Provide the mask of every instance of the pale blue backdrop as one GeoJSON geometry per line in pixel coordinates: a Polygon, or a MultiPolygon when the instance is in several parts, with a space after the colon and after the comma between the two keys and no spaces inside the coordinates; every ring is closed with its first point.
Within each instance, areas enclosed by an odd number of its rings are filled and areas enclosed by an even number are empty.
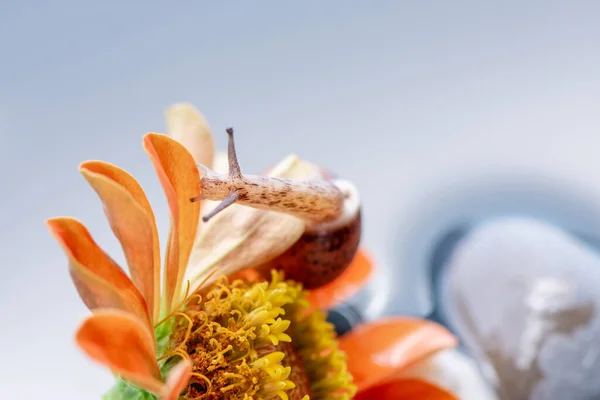
{"type": "MultiPolygon", "coordinates": [[[[164,130],[163,110],[173,102],[190,101],[205,113],[222,147],[226,125],[236,127],[240,158],[245,171],[257,171],[291,151],[323,164],[359,186],[364,203],[365,243],[383,268],[374,281],[377,295],[366,305],[369,317],[396,312],[426,313],[428,297],[420,291],[423,258],[434,229],[415,242],[412,235],[436,217],[449,218],[443,207],[453,188],[478,191],[463,182],[484,182],[493,186],[495,177],[525,176],[533,182],[550,182],[560,191],[561,184],[593,203],[600,194],[600,135],[600,3],[595,1],[506,1],[497,3],[474,1],[226,1],[132,2],[59,0],[22,2],[5,0],[0,3],[0,182],[1,193],[0,392],[9,399],[54,398],[79,400],[97,398],[111,382],[111,374],[87,360],[72,344],[73,330],[87,312],[78,299],[67,274],[65,258],[44,227],[44,218],[70,214],[83,220],[101,244],[121,261],[118,244],[112,236],[95,195],[76,170],[80,161],[99,158],[125,167],[140,179],[155,206],[162,233],[167,233],[168,213],[159,187],[140,144],[143,133],[164,130]]],[[[595,229],[583,216],[580,223],[595,229]]]]}

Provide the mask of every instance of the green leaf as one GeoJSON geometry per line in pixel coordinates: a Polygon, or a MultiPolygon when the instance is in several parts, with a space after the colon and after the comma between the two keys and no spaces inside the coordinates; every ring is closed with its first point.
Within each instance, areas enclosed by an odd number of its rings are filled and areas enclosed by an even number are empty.
{"type": "Polygon", "coordinates": [[[113,387],[112,389],[105,393],[102,399],[105,400],[157,400],[158,398],[154,395],[142,389],[130,384],[122,379],[118,379],[117,383],[113,387]]]}
{"type": "Polygon", "coordinates": [[[157,326],[155,329],[155,336],[157,344],[157,353],[160,358],[167,348],[169,343],[169,339],[173,329],[174,319],[170,317],[170,319],[157,326]]]}

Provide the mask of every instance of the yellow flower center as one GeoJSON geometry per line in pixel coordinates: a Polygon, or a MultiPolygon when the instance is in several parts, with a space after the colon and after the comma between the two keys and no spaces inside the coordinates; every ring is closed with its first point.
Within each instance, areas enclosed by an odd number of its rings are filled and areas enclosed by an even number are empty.
{"type": "Polygon", "coordinates": [[[260,399],[305,400],[340,400],[353,398],[356,391],[346,367],[345,354],[338,350],[334,327],[327,322],[324,313],[320,311],[309,312],[310,306],[300,284],[293,281],[285,281],[282,273],[273,271],[271,282],[250,283],[240,280],[230,282],[224,277],[206,291],[198,302],[189,302],[184,311],[176,316],[175,326],[163,358],[178,356],[191,359],[193,363],[193,373],[186,391],[181,394],[184,399],[235,399],[256,400],[260,399]]]}

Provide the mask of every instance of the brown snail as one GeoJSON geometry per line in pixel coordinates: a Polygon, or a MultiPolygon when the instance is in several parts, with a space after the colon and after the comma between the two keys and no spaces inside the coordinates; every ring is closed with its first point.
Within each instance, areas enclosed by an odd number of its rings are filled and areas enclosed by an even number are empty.
{"type": "Polygon", "coordinates": [[[201,195],[190,200],[204,200],[221,201],[214,209],[202,218],[206,222],[225,209],[235,203],[257,208],[289,214],[304,220],[306,227],[300,239],[280,255],[258,267],[257,270],[283,269],[287,277],[303,283],[306,288],[312,289],[326,284],[337,278],[351,263],[357,251],[361,236],[361,222],[360,201],[356,187],[348,181],[339,179],[331,179],[327,172],[319,168],[315,177],[310,179],[287,179],[258,175],[243,175],[237,158],[232,127],[226,130],[228,135],[228,157],[229,171],[227,175],[218,174],[199,164],[203,172],[201,179],[201,195]]]}

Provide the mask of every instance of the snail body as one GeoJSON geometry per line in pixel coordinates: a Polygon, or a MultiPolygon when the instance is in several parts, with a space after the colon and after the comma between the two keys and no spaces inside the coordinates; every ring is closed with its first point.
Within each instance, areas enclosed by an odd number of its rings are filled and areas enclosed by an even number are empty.
{"type": "Polygon", "coordinates": [[[229,171],[227,175],[216,174],[205,167],[199,166],[204,170],[201,179],[201,195],[190,200],[208,199],[222,201],[202,219],[207,221],[229,206],[236,203],[256,208],[285,213],[302,219],[305,223],[305,229],[301,237],[289,248],[269,261],[255,268],[260,272],[276,269],[285,271],[286,277],[302,283],[306,289],[312,289],[328,284],[344,272],[354,258],[360,242],[362,223],[361,218],[360,201],[356,187],[349,181],[334,178],[325,170],[315,165],[315,174],[309,179],[286,179],[260,175],[242,175],[236,155],[232,128],[226,130],[229,136],[228,157],[229,171]]]}

